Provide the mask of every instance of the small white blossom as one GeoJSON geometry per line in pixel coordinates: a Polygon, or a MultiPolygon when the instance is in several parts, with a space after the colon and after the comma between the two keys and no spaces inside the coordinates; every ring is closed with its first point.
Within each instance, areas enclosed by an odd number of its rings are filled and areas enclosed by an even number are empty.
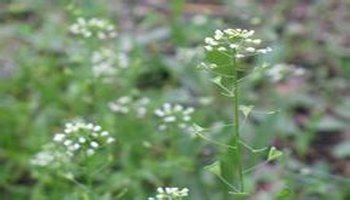
{"type": "Polygon", "coordinates": [[[257,44],[257,45],[261,43],[261,39],[256,39],[252,41],[252,43],[257,44]]]}
{"type": "Polygon", "coordinates": [[[170,126],[174,126],[182,129],[186,129],[191,126],[190,125],[191,116],[195,109],[191,107],[185,108],[181,105],[177,104],[173,105],[169,103],[164,103],[162,107],[158,109],[155,110],[154,113],[156,116],[160,118],[161,122],[158,127],[158,129],[162,131],[167,129],[170,126]]]}
{"type": "Polygon", "coordinates": [[[272,82],[277,82],[282,80],[289,75],[296,76],[300,76],[305,74],[305,69],[298,67],[295,66],[295,65],[280,63],[281,64],[276,64],[271,67],[268,70],[267,68],[266,75],[270,78],[272,82]]]}
{"type": "Polygon", "coordinates": [[[41,166],[46,166],[50,164],[50,163],[54,161],[55,157],[54,156],[51,152],[46,151],[42,151],[42,152],[37,153],[33,159],[31,160],[31,164],[41,166]]]}
{"type": "Polygon", "coordinates": [[[218,51],[226,51],[228,50],[224,47],[220,47],[219,46],[218,51]]]}
{"type": "Polygon", "coordinates": [[[101,129],[101,126],[98,126],[98,125],[94,127],[93,130],[94,131],[101,131],[102,127],[101,129]]]}
{"type": "Polygon", "coordinates": [[[247,52],[251,52],[251,53],[255,52],[255,48],[251,47],[247,47],[246,50],[247,52]]]}
{"type": "Polygon", "coordinates": [[[110,137],[108,137],[106,142],[109,144],[110,143],[112,143],[116,140],[114,138],[110,137]]]}
{"type": "Polygon", "coordinates": [[[65,137],[65,134],[59,133],[55,134],[55,135],[53,139],[55,142],[62,142],[65,137]]]}
{"type": "Polygon", "coordinates": [[[92,149],[87,149],[86,152],[87,155],[90,156],[94,155],[95,153],[96,152],[92,149]]]}
{"type": "Polygon", "coordinates": [[[85,19],[80,17],[76,21],[76,22],[71,25],[69,29],[71,33],[82,36],[84,38],[89,38],[94,37],[98,39],[103,40],[116,37],[118,35],[117,34],[114,27],[111,23],[104,19],[93,18],[89,19],[85,19]]]}
{"type": "Polygon", "coordinates": [[[261,39],[253,38],[254,32],[253,30],[239,29],[227,29],[225,30],[215,30],[213,37],[206,37],[204,40],[205,44],[204,49],[207,51],[212,51],[216,50],[221,52],[225,51],[225,55],[226,54],[230,55],[230,53],[237,58],[242,58],[259,54],[264,54],[272,50],[269,47],[265,48],[258,48],[261,43],[261,39]],[[227,52],[229,50],[232,52],[227,52]]]}
{"type": "Polygon", "coordinates": [[[102,131],[100,135],[103,136],[108,136],[109,134],[109,132],[107,131],[103,131],[103,133],[102,131]]]}
{"type": "Polygon", "coordinates": [[[112,49],[108,48],[101,48],[100,50],[94,51],[91,58],[91,62],[93,74],[97,77],[105,77],[107,78],[117,74],[122,70],[128,67],[129,63],[128,57],[125,53],[121,52],[115,53],[112,49]]]}
{"type": "Polygon", "coordinates": [[[87,140],[83,137],[79,137],[79,140],[78,138],[79,143],[85,143],[86,141],[87,140]]]}
{"type": "Polygon", "coordinates": [[[213,46],[217,46],[219,43],[212,38],[210,37],[206,37],[205,39],[205,43],[208,45],[213,46]]]}
{"type": "Polygon", "coordinates": [[[72,144],[72,140],[68,140],[70,139],[66,140],[62,143],[66,146],[70,146],[68,145],[72,144]]]}
{"type": "Polygon", "coordinates": [[[34,157],[30,160],[30,164],[40,167],[45,167],[56,168],[63,164],[68,162],[69,158],[69,156],[65,153],[61,151],[60,151],[52,144],[48,144],[50,145],[45,145],[43,148],[43,150],[34,155],[34,157]]]}
{"type": "Polygon", "coordinates": [[[241,58],[246,57],[242,54],[236,54],[236,58],[241,58]]]}
{"type": "Polygon", "coordinates": [[[203,47],[205,48],[205,50],[209,51],[213,51],[214,48],[211,46],[207,45],[203,47]]]}
{"type": "Polygon", "coordinates": [[[157,193],[155,197],[149,197],[148,200],[173,200],[177,199],[179,200],[183,198],[181,197],[185,197],[189,196],[189,189],[187,188],[180,189],[176,187],[166,187],[164,188],[160,187],[158,188],[157,189],[157,193]]]}
{"type": "Polygon", "coordinates": [[[98,148],[99,146],[99,144],[97,142],[93,141],[91,143],[90,141],[90,146],[94,148],[98,148]]]}
{"type": "Polygon", "coordinates": [[[239,48],[238,47],[238,45],[236,44],[230,44],[229,47],[233,49],[239,48]]]}
{"type": "Polygon", "coordinates": [[[78,143],[76,143],[73,145],[74,149],[75,150],[76,150],[80,149],[81,145],[78,143]]]}
{"type": "Polygon", "coordinates": [[[41,166],[48,165],[54,165],[50,163],[58,163],[62,160],[66,160],[73,159],[83,153],[88,156],[95,154],[98,150],[107,144],[114,142],[115,140],[107,131],[103,130],[101,126],[90,123],[85,122],[80,120],[76,120],[65,124],[62,133],[58,133],[53,136],[53,141],[50,145],[51,149],[46,149],[38,154],[33,158],[31,162],[32,164],[41,166]]]}
{"type": "Polygon", "coordinates": [[[108,106],[112,112],[123,114],[126,114],[131,113],[137,117],[138,118],[144,118],[147,113],[148,108],[147,108],[150,102],[149,98],[145,97],[137,98],[133,98],[130,96],[123,96],[118,99],[112,102],[108,102],[108,106]]]}
{"type": "Polygon", "coordinates": [[[217,40],[220,40],[224,35],[224,33],[220,30],[216,30],[215,33],[214,37],[216,41],[217,40]]]}

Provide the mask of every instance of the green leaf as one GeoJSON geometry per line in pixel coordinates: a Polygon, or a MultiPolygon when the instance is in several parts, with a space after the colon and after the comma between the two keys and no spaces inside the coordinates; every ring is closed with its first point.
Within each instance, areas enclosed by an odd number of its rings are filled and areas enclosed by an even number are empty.
{"type": "Polygon", "coordinates": [[[232,56],[216,50],[212,50],[214,51],[207,52],[206,55],[206,60],[208,63],[217,64],[215,65],[219,66],[212,70],[216,73],[224,75],[232,76],[235,68],[237,67],[232,65],[232,56]]]}
{"type": "Polygon", "coordinates": [[[276,150],[276,146],[275,148],[274,146],[270,148],[268,155],[267,161],[271,161],[276,160],[283,155],[283,152],[277,149],[276,150]]]}
{"type": "MultiPolygon", "coordinates": [[[[239,152],[235,149],[229,148],[220,156],[220,166],[221,180],[225,180],[225,184],[226,190],[230,190],[233,186],[238,185],[240,184],[239,179],[239,165],[236,164],[239,162],[239,156],[237,155],[241,152],[239,152]]],[[[232,139],[226,144],[231,144],[233,139],[232,139]]]]}
{"type": "Polygon", "coordinates": [[[194,132],[197,133],[198,133],[202,132],[206,129],[202,127],[195,123],[193,123],[192,127],[194,132]]]}
{"type": "Polygon", "coordinates": [[[223,79],[219,76],[217,76],[211,79],[211,81],[217,85],[220,86],[222,86],[221,80],[223,79]]]}
{"type": "Polygon", "coordinates": [[[212,164],[205,166],[205,168],[204,169],[218,176],[222,176],[221,175],[220,163],[217,161],[213,162],[212,164]]]}
{"type": "Polygon", "coordinates": [[[286,199],[286,198],[291,196],[292,192],[289,188],[284,188],[283,190],[278,193],[277,199],[280,200],[286,199]]]}
{"type": "Polygon", "coordinates": [[[247,105],[249,106],[244,105],[240,105],[239,108],[239,109],[243,114],[243,115],[247,118],[249,114],[250,114],[254,107],[253,105],[247,105]]]}
{"type": "Polygon", "coordinates": [[[226,92],[222,93],[224,95],[229,97],[233,97],[234,95],[232,91],[225,86],[224,86],[222,82],[222,78],[221,76],[217,76],[212,79],[211,80],[211,81],[225,91],[226,92]]]}

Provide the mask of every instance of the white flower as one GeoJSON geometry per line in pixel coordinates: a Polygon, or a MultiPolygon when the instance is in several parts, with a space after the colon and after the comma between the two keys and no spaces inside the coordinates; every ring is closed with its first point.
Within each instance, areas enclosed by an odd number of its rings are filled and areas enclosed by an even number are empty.
{"type": "Polygon", "coordinates": [[[229,47],[233,49],[237,48],[239,46],[236,44],[230,44],[229,47]]]}
{"type": "Polygon", "coordinates": [[[108,136],[109,134],[109,132],[107,131],[103,131],[103,133],[102,131],[100,135],[103,136],[108,136]]]}
{"type": "Polygon", "coordinates": [[[208,45],[204,46],[204,48],[208,51],[212,51],[213,49],[213,47],[208,45]]]}
{"type": "Polygon", "coordinates": [[[259,44],[261,43],[261,39],[256,39],[252,41],[253,43],[258,45],[259,44]]]}
{"type": "Polygon", "coordinates": [[[122,52],[120,52],[116,53],[116,52],[109,48],[101,48],[98,50],[93,52],[91,59],[92,70],[94,75],[97,77],[103,77],[107,78],[117,74],[128,67],[129,63],[128,57],[126,53],[122,52]]]}
{"type": "Polygon", "coordinates": [[[110,137],[109,136],[106,142],[109,144],[110,143],[112,143],[116,140],[114,138],[110,137]]]}
{"type": "Polygon", "coordinates": [[[42,151],[42,152],[37,153],[33,159],[32,158],[31,163],[32,165],[45,166],[49,165],[49,164],[55,160],[54,155],[50,152],[46,151],[42,151]]]}
{"type": "Polygon", "coordinates": [[[254,30],[238,29],[227,29],[225,30],[215,30],[213,37],[206,37],[204,40],[205,44],[204,49],[207,51],[212,51],[216,50],[221,52],[225,52],[226,55],[233,55],[231,57],[242,58],[259,54],[264,54],[272,50],[269,47],[265,48],[258,48],[261,43],[261,39],[257,38],[252,38],[255,32],[254,30]]]}
{"type": "Polygon", "coordinates": [[[137,98],[133,98],[129,96],[123,96],[118,99],[112,102],[108,102],[108,106],[112,112],[123,114],[127,114],[130,113],[134,115],[138,118],[144,118],[147,113],[147,108],[150,102],[149,98],[145,97],[137,98]]]}
{"type": "Polygon", "coordinates": [[[55,134],[55,135],[53,139],[53,141],[58,142],[62,142],[65,137],[65,134],[59,133],[55,134]]]}
{"type": "Polygon", "coordinates": [[[94,148],[98,148],[99,146],[99,144],[97,142],[93,141],[91,143],[90,141],[90,146],[94,148]]]}
{"type": "Polygon", "coordinates": [[[236,54],[236,58],[241,58],[246,57],[242,54],[236,54]]]}
{"type": "Polygon", "coordinates": [[[64,134],[56,134],[54,137],[54,141],[61,141],[63,147],[58,147],[65,149],[66,153],[72,155],[70,156],[78,155],[80,149],[88,149],[91,147],[97,150],[98,149],[105,144],[109,144],[113,137],[109,136],[109,132],[105,131],[100,125],[96,125],[92,123],[87,123],[83,121],[73,121],[65,124],[64,134]]]}
{"type": "Polygon", "coordinates": [[[194,108],[191,107],[185,108],[181,105],[177,104],[174,105],[169,103],[164,103],[161,108],[155,110],[154,113],[157,117],[159,117],[161,122],[158,127],[159,130],[165,130],[169,127],[167,126],[171,126],[175,125],[175,127],[179,127],[183,129],[187,129],[187,127],[190,127],[191,114],[194,112],[194,108]]]}
{"type": "Polygon", "coordinates": [[[98,125],[94,127],[93,130],[94,131],[101,131],[102,127],[101,129],[101,126],[98,126],[98,125]]]}
{"type": "Polygon", "coordinates": [[[219,46],[218,51],[226,51],[228,50],[224,47],[220,47],[219,46]]]}
{"type": "Polygon", "coordinates": [[[224,35],[224,33],[220,30],[216,30],[215,33],[214,37],[216,40],[220,40],[224,35]]]}
{"type": "Polygon", "coordinates": [[[305,73],[305,69],[289,64],[281,63],[274,65],[268,69],[267,68],[266,75],[271,78],[269,79],[273,82],[277,82],[280,81],[289,75],[298,76],[304,75],[305,73]]]}
{"type": "Polygon", "coordinates": [[[153,197],[149,197],[148,200],[165,200],[180,199],[183,197],[187,197],[189,194],[189,189],[187,188],[180,189],[176,187],[169,187],[161,188],[163,187],[158,187],[157,189],[157,193],[155,198],[153,197]]]}
{"type": "Polygon", "coordinates": [[[219,43],[212,38],[210,37],[206,37],[205,39],[205,43],[206,43],[211,46],[217,46],[219,43]]]}
{"type": "Polygon", "coordinates": [[[70,139],[66,140],[62,143],[66,146],[70,146],[68,145],[72,144],[72,140],[68,140],[70,139]]]}
{"type": "Polygon", "coordinates": [[[42,151],[38,152],[30,161],[30,165],[31,164],[35,166],[44,167],[56,168],[65,163],[68,162],[69,157],[68,156],[68,155],[63,152],[59,151],[53,144],[49,144],[44,146],[42,151]]]}
{"type": "Polygon", "coordinates": [[[32,158],[30,162],[34,165],[43,167],[56,168],[62,165],[62,164],[75,162],[92,155],[96,153],[105,146],[115,141],[114,137],[110,136],[109,132],[103,130],[101,126],[90,123],[80,120],[73,120],[75,121],[67,122],[64,126],[64,130],[60,133],[56,133],[53,137],[52,142],[45,146],[42,151],[38,153],[32,158]]]}
{"type": "Polygon", "coordinates": [[[70,26],[69,29],[73,34],[83,36],[81,37],[87,38],[94,37],[98,39],[103,40],[113,38],[117,36],[117,34],[113,25],[109,22],[104,19],[93,18],[89,19],[85,19],[81,17],[77,19],[75,23],[70,26]]]}
{"type": "Polygon", "coordinates": [[[253,52],[251,53],[255,52],[255,48],[251,47],[247,47],[246,50],[248,52],[253,52]]]}
{"type": "Polygon", "coordinates": [[[95,150],[91,149],[88,149],[86,152],[86,154],[89,156],[93,156],[91,155],[95,154],[95,150]]]}
{"type": "Polygon", "coordinates": [[[78,143],[76,143],[73,145],[74,149],[75,150],[76,150],[80,149],[81,145],[78,143]]]}
{"type": "Polygon", "coordinates": [[[85,143],[86,141],[87,140],[83,137],[79,137],[79,140],[78,138],[79,143],[85,143]]]}
{"type": "Polygon", "coordinates": [[[172,122],[176,121],[176,117],[174,116],[168,116],[164,117],[163,121],[164,119],[164,122],[172,122]]]}

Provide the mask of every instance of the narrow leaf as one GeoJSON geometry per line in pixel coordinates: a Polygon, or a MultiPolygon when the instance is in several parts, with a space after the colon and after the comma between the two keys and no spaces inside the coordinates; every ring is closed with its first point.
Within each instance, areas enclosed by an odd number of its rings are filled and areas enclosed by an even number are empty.
{"type": "Polygon", "coordinates": [[[202,132],[206,129],[202,127],[195,123],[193,123],[192,126],[193,131],[197,133],[198,132],[202,132]]]}

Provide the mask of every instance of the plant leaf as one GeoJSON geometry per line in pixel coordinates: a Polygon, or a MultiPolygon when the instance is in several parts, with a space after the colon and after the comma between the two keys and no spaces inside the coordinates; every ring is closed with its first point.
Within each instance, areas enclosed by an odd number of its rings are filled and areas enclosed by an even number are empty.
{"type": "Polygon", "coordinates": [[[253,105],[247,105],[249,106],[244,105],[240,105],[239,108],[239,109],[243,114],[243,115],[247,118],[249,114],[250,114],[254,107],[253,105]]]}
{"type": "Polygon", "coordinates": [[[217,85],[220,86],[222,86],[221,79],[222,81],[222,77],[218,76],[215,77],[210,80],[217,85]]]}
{"type": "Polygon", "coordinates": [[[206,129],[202,127],[195,123],[193,123],[192,126],[193,130],[196,134],[198,132],[202,132],[206,129]]]}
{"type": "Polygon", "coordinates": [[[233,75],[233,73],[236,67],[232,65],[232,56],[225,54],[224,53],[217,50],[212,50],[214,51],[206,52],[206,60],[208,63],[217,64],[215,65],[219,66],[212,70],[216,73],[227,75],[233,75]]]}
{"type": "Polygon", "coordinates": [[[220,163],[217,161],[213,162],[212,164],[205,166],[205,168],[204,169],[218,176],[222,176],[221,175],[220,163]]]}
{"type": "Polygon", "coordinates": [[[284,188],[283,190],[279,192],[277,198],[279,199],[277,200],[282,200],[287,198],[291,196],[292,195],[292,191],[288,188],[284,188]]]}
{"type": "Polygon", "coordinates": [[[267,161],[271,161],[276,160],[283,155],[283,152],[277,149],[276,150],[276,146],[275,148],[274,146],[270,148],[268,155],[267,161]]]}
{"type": "Polygon", "coordinates": [[[222,77],[221,76],[217,76],[213,78],[212,77],[211,82],[212,82],[218,86],[226,92],[227,93],[221,93],[226,96],[232,97],[234,96],[232,91],[227,88],[227,87],[223,85],[222,81],[222,77]]]}

